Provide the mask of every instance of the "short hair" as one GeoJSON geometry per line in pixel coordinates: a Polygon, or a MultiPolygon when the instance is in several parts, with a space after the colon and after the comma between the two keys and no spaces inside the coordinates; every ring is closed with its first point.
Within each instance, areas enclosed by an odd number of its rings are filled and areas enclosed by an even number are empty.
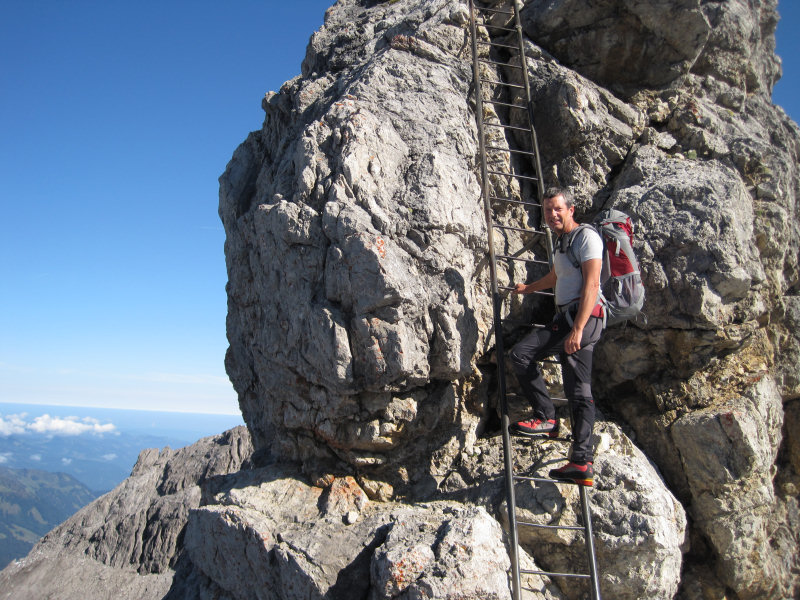
{"type": "Polygon", "coordinates": [[[555,186],[551,186],[545,190],[542,200],[542,202],[547,199],[553,198],[559,195],[563,197],[566,207],[569,208],[574,206],[574,198],[571,192],[566,188],[555,186]]]}

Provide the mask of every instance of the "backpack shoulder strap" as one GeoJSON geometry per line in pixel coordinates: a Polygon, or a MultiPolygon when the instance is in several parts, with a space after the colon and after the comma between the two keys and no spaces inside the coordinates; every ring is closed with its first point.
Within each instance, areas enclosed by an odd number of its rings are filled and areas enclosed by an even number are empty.
{"type": "Polygon", "coordinates": [[[587,228],[595,229],[591,224],[580,224],[567,235],[566,244],[566,253],[573,267],[579,269],[581,265],[572,247],[574,241],[579,232],[587,228]]]}

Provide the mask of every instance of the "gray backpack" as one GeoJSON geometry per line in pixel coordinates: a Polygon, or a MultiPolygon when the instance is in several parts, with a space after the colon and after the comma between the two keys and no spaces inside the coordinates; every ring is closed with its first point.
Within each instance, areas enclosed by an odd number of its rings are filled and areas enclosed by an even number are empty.
{"type": "Polygon", "coordinates": [[[634,227],[629,216],[619,210],[607,209],[598,214],[592,225],[584,224],[575,229],[570,235],[567,248],[567,254],[574,267],[580,268],[579,262],[572,249],[572,241],[580,229],[592,226],[600,235],[603,241],[603,258],[600,282],[602,299],[606,312],[606,325],[611,325],[629,320],[646,323],[646,318],[642,311],[645,294],[638,263],[632,247],[634,227]]]}

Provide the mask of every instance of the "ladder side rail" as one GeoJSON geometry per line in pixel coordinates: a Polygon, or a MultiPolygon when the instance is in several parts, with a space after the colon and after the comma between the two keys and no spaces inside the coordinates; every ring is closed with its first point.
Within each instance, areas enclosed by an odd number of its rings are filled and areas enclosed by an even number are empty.
{"type": "MultiPolygon", "coordinates": [[[[538,202],[544,202],[544,188],[537,137],[534,126],[534,111],[530,88],[530,83],[525,52],[520,13],[522,8],[519,0],[513,0],[514,10],[515,26],[519,48],[519,58],[522,69],[523,86],[528,114],[531,149],[534,155],[533,160],[537,179],[538,202]]],[[[547,231],[547,250],[551,268],[552,268],[552,234],[544,219],[544,211],[542,211],[540,227],[547,231]]]]}
{"type": "Polygon", "coordinates": [[[591,516],[590,511],[588,494],[586,486],[579,486],[580,490],[580,496],[585,533],[585,543],[590,574],[591,584],[591,600],[601,600],[599,585],[599,581],[594,544],[591,516]]]}
{"type": "MultiPolygon", "coordinates": [[[[470,24],[472,36],[473,66],[473,75],[476,100],[476,108],[482,180],[482,195],[488,235],[490,279],[491,278],[496,346],[495,350],[498,357],[502,357],[504,351],[501,321],[501,300],[498,288],[494,247],[494,234],[492,226],[492,214],[489,197],[489,189],[483,121],[483,109],[480,70],[478,58],[476,12],[474,0],[470,0],[470,24]]],[[[508,530],[511,570],[512,593],[514,600],[521,600],[521,588],[519,564],[519,545],[516,521],[516,508],[513,478],[513,459],[511,455],[511,442],[508,427],[508,412],[507,407],[505,374],[503,368],[498,368],[498,394],[501,404],[507,509],[509,524],[508,530]]],[[[500,359],[498,366],[503,365],[500,359]]]]}

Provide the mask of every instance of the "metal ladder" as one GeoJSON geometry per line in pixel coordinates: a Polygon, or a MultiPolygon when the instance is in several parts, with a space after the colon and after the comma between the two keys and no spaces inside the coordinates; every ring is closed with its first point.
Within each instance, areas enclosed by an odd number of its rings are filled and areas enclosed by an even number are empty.
{"type": "MultiPolygon", "coordinates": [[[[537,575],[589,579],[592,600],[601,600],[594,545],[589,500],[586,486],[579,485],[583,526],[543,525],[518,521],[516,513],[515,484],[523,482],[576,485],[572,483],[543,478],[516,475],[514,471],[514,452],[509,431],[509,416],[505,372],[505,346],[503,337],[502,296],[514,288],[498,284],[498,261],[521,261],[528,266],[552,266],[552,236],[542,217],[541,203],[544,193],[538,145],[533,123],[533,108],[526,65],[520,16],[521,0],[511,0],[502,7],[478,6],[475,0],[469,0],[474,83],[484,210],[487,222],[489,261],[494,316],[495,348],[497,360],[498,396],[500,402],[508,519],[508,548],[511,564],[511,587],[514,600],[521,599],[521,575],[537,575]],[[520,570],[518,532],[519,525],[539,528],[583,530],[589,568],[589,574],[520,570]],[[497,209],[509,204],[538,213],[538,228],[531,229],[501,224],[496,217],[497,209]],[[495,231],[529,237],[529,241],[516,251],[496,252],[495,231]],[[506,146],[493,144],[489,133],[493,128],[501,131],[506,139],[506,146]],[[505,196],[494,193],[490,177],[507,182],[505,196]],[[543,242],[547,252],[547,261],[535,257],[531,249],[538,242],[543,242]],[[524,189],[534,187],[536,201],[524,200],[524,189]],[[504,110],[515,124],[501,121],[500,114],[504,110]],[[487,33],[489,38],[479,38],[479,22],[487,33]],[[520,192],[517,196],[512,182],[516,182],[520,192]],[[510,73],[517,82],[507,81],[510,73]],[[491,164],[487,152],[493,152],[491,164]],[[512,64],[515,55],[519,64],[512,64]],[[493,70],[493,75],[483,74],[493,70]]],[[[552,297],[552,292],[538,292],[552,297]]]]}

